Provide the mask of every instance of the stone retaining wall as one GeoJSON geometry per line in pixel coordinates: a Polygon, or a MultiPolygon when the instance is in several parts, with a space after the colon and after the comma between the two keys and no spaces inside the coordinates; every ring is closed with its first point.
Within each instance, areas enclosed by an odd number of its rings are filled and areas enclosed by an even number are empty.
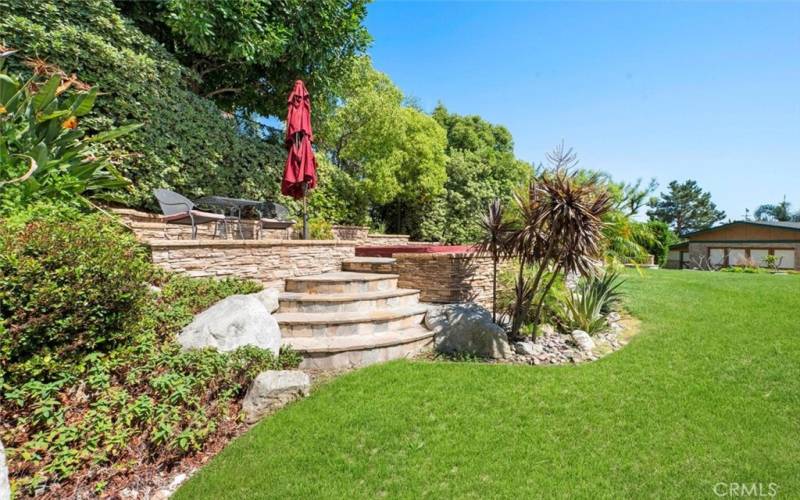
{"type": "Polygon", "coordinates": [[[367,241],[368,237],[369,228],[365,226],[332,225],[332,231],[334,240],[360,241],[358,242],[367,241]]]}
{"type": "Polygon", "coordinates": [[[268,287],[276,287],[282,289],[286,278],[340,270],[342,261],[354,256],[357,243],[353,241],[293,240],[151,240],[147,242],[151,249],[153,262],[168,271],[177,272],[196,277],[236,277],[256,280],[268,287]]]}
{"type": "Polygon", "coordinates": [[[387,246],[404,245],[409,244],[410,236],[406,235],[378,234],[369,234],[363,246],[381,246],[385,245],[387,246]]]}
{"type": "Polygon", "coordinates": [[[392,256],[396,259],[394,270],[399,275],[398,286],[402,288],[412,288],[421,290],[420,300],[424,302],[449,303],[473,301],[485,307],[491,307],[492,295],[492,260],[488,257],[475,257],[471,254],[463,253],[437,253],[423,254],[397,253],[392,256]]]}

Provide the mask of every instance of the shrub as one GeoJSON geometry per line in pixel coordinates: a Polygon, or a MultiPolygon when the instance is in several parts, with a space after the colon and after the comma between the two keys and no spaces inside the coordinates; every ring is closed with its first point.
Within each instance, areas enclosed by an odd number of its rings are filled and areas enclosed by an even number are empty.
{"type": "Polygon", "coordinates": [[[127,326],[139,319],[147,292],[147,281],[152,274],[146,253],[129,232],[103,215],[83,215],[70,208],[37,206],[5,221],[0,228],[0,310],[6,333],[0,340],[0,369],[7,370],[13,365],[26,374],[48,379],[60,365],[66,361],[93,351],[102,351],[128,339],[127,326]]]}
{"type": "Polygon", "coordinates": [[[63,74],[53,74],[44,82],[39,74],[24,83],[5,72],[3,68],[6,57],[0,56],[0,187],[0,210],[8,211],[41,200],[56,200],[77,205],[85,200],[84,196],[108,195],[109,191],[126,186],[127,182],[94,145],[122,136],[137,127],[131,125],[85,138],[78,121],[92,110],[98,91],[95,87],[87,92],[74,93],[71,97],[63,99],[63,95],[71,86],[81,83],[63,74]]]}
{"type": "Polygon", "coordinates": [[[209,350],[181,351],[175,336],[197,313],[230,294],[256,292],[262,288],[258,283],[234,279],[221,280],[188,278],[153,269],[146,254],[130,234],[109,217],[56,206],[34,205],[24,212],[1,221],[0,234],[0,371],[0,438],[7,446],[12,483],[18,493],[29,496],[42,487],[53,498],[82,497],[99,493],[115,494],[135,475],[139,481],[142,470],[163,470],[185,457],[229,438],[242,428],[239,402],[255,376],[263,370],[297,367],[301,358],[288,348],[277,355],[249,346],[227,354],[209,350]],[[161,288],[158,293],[149,290],[150,283],[161,288]]]}
{"type": "Polygon", "coordinates": [[[600,333],[606,326],[605,314],[609,312],[618,304],[620,297],[618,289],[622,282],[616,272],[607,272],[602,275],[589,277],[580,281],[576,289],[569,291],[563,303],[562,312],[562,320],[565,326],[570,330],[580,329],[590,334],[600,333]]]}

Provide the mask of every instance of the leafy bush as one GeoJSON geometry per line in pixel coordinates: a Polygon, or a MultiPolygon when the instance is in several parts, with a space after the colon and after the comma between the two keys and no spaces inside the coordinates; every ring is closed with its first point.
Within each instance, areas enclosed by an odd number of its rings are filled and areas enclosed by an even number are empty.
{"type": "Polygon", "coordinates": [[[609,312],[618,304],[621,295],[618,289],[622,282],[616,272],[607,272],[602,275],[589,277],[580,281],[576,289],[569,291],[563,303],[562,312],[562,320],[565,326],[570,330],[580,329],[590,334],[600,333],[606,326],[605,314],[609,312]]]}
{"type": "Polygon", "coordinates": [[[98,93],[97,88],[75,94],[62,101],[61,94],[78,82],[63,75],[55,74],[44,82],[35,77],[24,83],[3,71],[5,57],[0,57],[0,188],[0,210],[8,211],[41,200],[57,200],[74,204],[85,201],[84,195],[108,195],[108,191],[126,186],[127,182],[107,159],[92,146],[118,137],[136,128],[131,125],[85,138],[78,119],[91,111],[98,93]]]}
{"type": "Polygon", "coordinates": [[[151,274],[151,266],[144,250],[129,232],[103,215],[83,216],[74,209],[38,206],[5,221],[0,228],[0,314],[7,332],[0,340],[0,370],[19,370],[20,374],[9,373],[14,380],[23,374],[48,379],[55,375],[54,370],[66,360],[84,355],[89,352],[106,350],[120,342],[126,342],[130,334],[124,328],[139,319],[147,293],[147,282],[151,274]]]}
{"type": "Polygon", "coordinates": [[[153,269],[143,248],[127,232],[108,217],[99,214],[85,215],[73,209],[36,205],[13,217],[4,219],[0,227],[0,401],[0,438],[6,444],[12,482],[19,494],[31,494],[43,486],[52,497],[77,497],[102,492],[112,494],[144,470],[164,470],[184,457],[224,441],[241,429],[240,401],[256,374],[263,370],[297,367],[299,355],[285,348],[277,355],[249,346],[227,354],[205,349],[182,352],[175,340],[177,333],[200,311],[230,294],[258,292],[261,284],[234,279],[218,280],[182,277],[153,269]],[[160,287],[160,292],[150,291],[150,284],[160,287]]]}

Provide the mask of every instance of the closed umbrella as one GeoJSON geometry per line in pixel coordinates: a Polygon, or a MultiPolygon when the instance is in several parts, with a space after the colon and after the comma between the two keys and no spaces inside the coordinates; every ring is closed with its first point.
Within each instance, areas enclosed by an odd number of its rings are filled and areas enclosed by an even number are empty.
{"type": "Polygon", "coordinates": [[[285,142],[288,152],[281,189],[282,194],[298,199],[303,198],[303,238],[308,240],[307,207],[306,192],[315,187],[317,180],[315,156],[311,144],[313,140],[313,134],[311,126],[311,110],[310,97],[302,81],[297,80],[288,98],[288,108],[286,124],[286,135],[285,142]]]}

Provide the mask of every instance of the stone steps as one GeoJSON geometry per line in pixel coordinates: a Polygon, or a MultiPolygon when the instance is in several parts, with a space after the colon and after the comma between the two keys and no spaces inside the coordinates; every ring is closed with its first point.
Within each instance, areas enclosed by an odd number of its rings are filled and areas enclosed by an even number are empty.
{"type": "Polygon", "coordinates": [[[332,337],[354,335],[367,335],[388,332],[410,328],[421,323],[427,310],[427,306],[416,304],[412,306],[362,312],[305,313],[299,312],[279,312],[273,316],[278,322],[284,338],[307,337],[332,337]]]}
{"type": "Polygon", "coordinates": [[[285,292],[320,294],[353,293],[392,290],[397,288],[398,274],[382,274],[355,272],[331,272],[321,274],[290,278],[285,279],[285,292]]]}
{"type": "Polygon", "coordinates": [[[356,367],[411,355],[432,344],[433,332],[426,329],[423,322],[428,307],[419,303],[419,289],[397,289],[398,275],[385,272],[395,259],[356,258],[344,262],[342,271],[286,279],[285,292],[279,296],[279,308],[274,317],[278,322],[284,342],[299,352],[304,358],[301,369],[336,369],[356,367]]]}
{"type": "Polygon", "coordinates": [[[391,332],[368,335],[354,335],[338,337],[327,337],[322,339],[312,338],[297,338],[287,339],[287,343],[304,355],[304,359],[300,366],[301,369],[320,369],[325,370],[332,369],[353,368],[404,357],[409,357],[432,344],[434,332],[427,330],[422,324],[407,329],[391,332]]]}
{"type": "Polygon", "coordinates": [[[418,303],[419,291],[412,289],[396,289],[392,290],[382,290],[371,292],[331,294],[286,292],[279,296],[280,311],[287,313],[293,312],[314,313],[369,311],[399,307],[412,306],[418,303]]]}
{"type": "Polygon", "coordinates": [[[393,258],[373,257],[355,257],[342,262],[342,270],[351,272],[390,274],[394,273],[394,266],[397,260],[393,258]]]}

